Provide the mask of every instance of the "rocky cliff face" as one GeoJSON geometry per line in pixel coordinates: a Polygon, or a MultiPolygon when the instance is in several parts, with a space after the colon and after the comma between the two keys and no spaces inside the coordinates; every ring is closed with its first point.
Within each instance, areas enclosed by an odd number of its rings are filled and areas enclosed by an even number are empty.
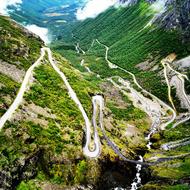
{"type": "MultiPolygon", "coordinates": [[[[189,38],[190,34],[190,0],[147,0],[145,1],[151,4],[152,4],[156,2],[160,2],[158,4],[159,7],[159,4],[165,5],[165,9],[162,13],[155,21],[165,28],[168,29],[176,29],[180,30],[183,34],[184,38],[184,41],[190,40],[189,38]]],[[[120,0],[121,3],[127,3],[128,5],[132,5],[137,3],[140,1],[138,0],[120,0]]]]}
{"type": "Polygon", "coordinates": [[[186,41],[188,40],[189,42],[190,30],[190,0],[169,0],[166,4],[167,8],[165,13],[159,18],[159,22],[166,28],[173,29],[180,29],[183,34],[185,42],[186,41]]]}

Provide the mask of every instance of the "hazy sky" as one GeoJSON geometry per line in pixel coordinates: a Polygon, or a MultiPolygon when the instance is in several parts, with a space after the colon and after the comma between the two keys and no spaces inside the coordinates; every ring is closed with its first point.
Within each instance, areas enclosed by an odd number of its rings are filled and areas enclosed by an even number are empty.
{"type": "Polygon", "coordinates": [[[83,20],[87,18],[93,18],[97,16],[99,14],[104,11],[111,6],[115,5],[117,1],[118,0],[88,0],[85,5],[84,7],[78,9],[76,15],[77,19],[79,20],[83,20]]]}
{"type": "Polygon", "coordinates": [[[7,15],[8,14],[7,7],[7,6],[12,5],[18,6],[21,2],[22,4],[22,0],[0,0],[0,13],[4,15],[7,15]]]}

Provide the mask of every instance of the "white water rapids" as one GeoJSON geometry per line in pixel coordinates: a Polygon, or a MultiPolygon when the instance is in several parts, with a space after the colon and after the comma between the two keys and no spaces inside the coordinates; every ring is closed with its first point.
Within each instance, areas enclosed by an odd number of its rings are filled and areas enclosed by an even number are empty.
{"type": "MultiPolygon", "coordinates": [[[[141,179],[140,174],[142,167],[142,165],[138,164],[136,165],[136,169],[137,171],[136,176],[132,184],[131,185],[131,190],[136,190],[140,187],[141,183],[141,179]]],[[[142,162],[143,162],[143,157],[141,156],[139,156],[139,161],[142,162]]]]}

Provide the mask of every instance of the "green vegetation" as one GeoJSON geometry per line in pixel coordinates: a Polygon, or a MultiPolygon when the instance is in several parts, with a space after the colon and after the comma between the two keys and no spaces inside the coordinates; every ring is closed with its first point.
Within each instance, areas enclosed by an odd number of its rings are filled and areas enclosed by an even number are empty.
{"type": "MultiPolygon", "coordinates": [[[[48,181],[54,184],[70,185],[75,184],[86,184],[90,179],[93,184],[98,177],[98,172],[94,173],[91,171],[99,169],[97,163],[92,160],[86,160],[83,155],[82,151],[83,131],[85,130],[84,126],[84,122],[80,112],[75,104],[69,96],[66,88],[62,80],[45,59],[42,65],[35,69],[35,82],[31,85],[30,89],[24,96],[25,101],[24,105],[20,106],[18,113],[24,116],[16,121],[8,122],[4,128],[0,133],[0,140],[4,142],[0,148],[1,155],[0,160],[0,167],[2,171],[8,164],[10,167],[10,173],[14,176],[15,167],[19,167],[23,160],[30,159],[27,157],[36,157],[36,162],[31,162],[31,165],[25,168],[27,175],[26,180],[31,177],[36,179],[38,184],[39,182],[48,181]],[[31,119],[30,112],[27,111],[27,116],[24,115],[27,106],[34,104],[42,109],[47,110],[52,117],[40,114],[37,115],[37,118],[31,119]]],[[[90,118],[91,118],[92,109],[91,96],[101,92],[99,81],[91,79],[91,82],[86,81],[80,73],[72,68],[65,59],[55,54],[55,57],[61,70],[65,73],[69,81],[82,103],[90,118]]],[[[22,181],[22,183],[18,186],[18,190],[27,188],[32,190],[36,186],[33,186],[33,182],[18,179],[18,183],[22,181]]],[[[126,150],[126,141],[116,139],[120,132],[118,131],[114,138],[122,149],[126,150]]],[[[104,147],[103,155],[109,152],[114,158],[114,154],[110,152],[109,147],[104,147]]],[[[117,117],[115,121],[119,120],[117,117]]]]}
{"type": "MultiPolygon", "coordinates": [[[[168,103],[167,88],[160,73],[163,69],[159,63],[161,59],[174,51],[180,58],[190,53],[189,44],[182,44],[180,32],[176,30],[168,31],[155,25],[147,26],[153,15],[148,4],[142,1],[135,5],[125,8],[111,8],[94,19],[88,19],[72,27],[75,39],[67,38],[67,44],[59,40],[64,36],[58,36],[59,41],[54,42],[51,46],[55,52],[54,56],[58,66],[65,74],[68,80],[81,102],[89,117],[92,118],[92,96],[96,94],[104,94],[105,98],[104,123],[107,135],[120,149],[123,154],[132,159],[136,156],[135,150],[144,152],[146,143],[144,139],[144,132],[147,132],[150,122],[146,114],[133,106],[130,100],[116,89],[106,80],[110,77],[119,76],[132,82],[132,77],[119,69],[110,69],[105,60],[105,47],[96,43],[90,48],[93,39],[98,39],[110,47],[108,58],[114,63],[134,73],[142,87],[168,103]],[[156,69],[140,69],[135,66],[145,61],[156,66],[156,69]],[[87,51],[85,55],[77,54],[74,46],[75,42],[80,42],[80,46],[87,51]],[[94,74],[86,72],[85,65],[91,69],[94,74]],[[84,59],[84,66],[80,65],[81,59],[84,59]],[[63,58],[59,54],[67,58],[69,62],[63,58]],[[131,129],[127,132],[129,124],[131,129]]],[[[85,133],[84,121],[81,114],[76,105],[69,96],[68,92],[61,78],[53,69],[47,60],[43,60],[43,64],[35,69],[34,81],[29,90],[24,97],[25,101],[17,111],[17,117],[10,121],[0,133],[0,139],[3,143],[0,148],[0,169],[13,178],[18,190],[28,190],[40,189],[40,183],[47,183],[64,186],[68,186],[84,184],[95,184],[100,176],[100,172],[105,168],[100,168],[100,161],[116,160],[116,156],[107,144],[100,130],[100,138],[103,145],[101,156],[98,161],[85,158],[82,151],[82,147],[85,133]],[[36,113],[35,109],[44,110],[36,113]],[[33,110],[28,109],[33,104],[33,110]],[[22,171],[22,175],[17,173],[22,171]]],[[[30,66],[39,56],[40,48],[44,43],[5,17],[0,17],[0,59],[16,66],[20,69],[27,70],[30,66]]],[[[189,189],[186,184],[181,185],[181,180],[185,180],[190,174],[190,158],[172,160],[162,165],[151,167],[153,180],[142,189],[164,189],[168,190],[189,189]],[[157,178],[167,180],[158,186],[157,178]]],[[[190,151],[190,145],[166,152],[157,149],[163,143],[189,137],[189,123],[180,126],[175,129],[169,129],[153,136],[153,149],[145,154],[145,158],[156,156],[168,156],[184,154],[190,151]]],[[[20,85],[3,74],[0,74],[0,117],[10,105],[18,90],[20,85]]],[[[53,29],[56,19],[51,18],[47,25],[53,29]]],[[[43,12],[41,19],[45,21],[47,15],[43,12]]],[[[35,16],[35,12],[31,12],[27,19],[35,16]]],[[[175,104],[179,106],[179,100],[175,98],[175,104]]],[[[23,20],[15,14],[15,18],[23,20]]],[[[34,9],[39,8],[33,3],[34,9]]],[[[60,31],[55,35],[61,35],[60,31]]],[[[189,84],[186,89],[189,91],[189,84]]],[[[174,89],[172,95],[176,93],[174,89]]],[[[33,21],[38,22],[37,18],[33,21]]],[[[136,89],[135,84],[131,83],[136,89]]]]}
{"type": "Polygon", "coordinates": [[[173,186],[170,186],[166,187],[166,190],[189,190],[190,186],[189,188],[189,185],[177,185],[173,186]]]}
{"type": "MultiPolygon", "coordinates": [[[[166,182],[166,185],[160,186],[162,187],[161,189],[173,190],[174,189],[189,189],[189,185],[179,185],[183,179],[185,180],[190,174],[190,160],[187,156],[186,158],[176,159],[172,161],[156,166],[151,167],[152,171],[152,176],[154,176],[154,178],[162,178],[166,179],[171,182],[175,181],[176,186],[168,186],[166,182]]],[[[169,129],[160,133],[160,137],[158,138],[153,137],[154,141],[153,147],[156,148],[160,148],[161,145],[168,142],[184,139],[189,137],[190,127],[189,129],[189,124],[188,122],[185,124],[179,125],[178,127],[173,129],[169,129]]],[[[153,157],[156,156],[161,157],[165,157],[179,155],[189,153],[190,149],[190,148],[189,144],[185,146],[176,148],[172,150],[168,151],[163,151],[161,152],[156,149],[151,150],[151,152],[147,153],[146,152],[145,158],[153,157]]],[[[154,181],[150,182],[154,184],[154,181]]]]}
{"type": "MultiPolygon", "coordinates": [[[[190,82],[186,80],[185,81],[185,89],[188,95],[189,93],[190,95],[190,82]]],[[[189,79],[190,76],[190,72],[188,70],[187,75],[189,79]]]]}
{"type": "Polygon", "coordinates": [[[17,89],[18,89],[19,85],[14,81],[7,77],[6,75],[0,74],[0,83],[2,87],[0,87],[0,116],[2,116],[5,112],[7,108],[8,108],[15,97],[17,89]]]}
{"type": "Polygon", "coordinates": [[[76,183],[80,182],[81,183],[87,182],[85,181],[86,177],[86,173],[88,169],[88,165],[85,160],[83,160],[81,161],[77,164],[77,167],[75,179],[74,179],[76,183]]]}
{"type": "MultiPolygon", "coordinates": [[[[12,64],[16,65],[17,68],[22,70],[26,70],[36,61],[39,56],[40,52],[40,48],[43,44],[42,41],[37,38],[17,24],[9,18],[8,17],[0,16],[0,53],[0,63],[3,64],[3,61],[12,64]]],[[[0,116],[2,116],[11,104],[15,97],[20,86],[20,84],[19,84],[12,79],[11,79],[3,73],[0,73],[0,116]]]]}
{"type": "Polygon", "coordinates": [[[164,131],[164,139],[169,142],[169,141],[173,141],[188,137],[189,137],[190,132],[189,123],[184,124],[180,125],[177,128],[164,131]]]}
{"type": "Polygon", "coordinates": [[[126,120],[126,121],[130,120],[134,120],[134,121],[139,119],[143,119],[144,118],[146,114],[142,111],[136,108],[132,105],[128,106],[127,107],[122,109],[123,108],[118,108],[112,104],[108,104],[108,107],[112,112],[115,116],[116,119],[121,120],[126,120]]]}
{"type": "MultiPolygon", "coordinates": [[[[172,31],[161,28],[156,25],[148,26],[148,25],[154,14],[150,8],[150,5],[141,1],[135,5],[125,8],[111,8],[94,19],[88,19],[83,22],[80,22],[74,26],[72,31],[75,38],[69,40],[71,44],[77,41],[80,42],[80,46],[87,51],[90,48],[90,50],[85,57],[85,62],[93,72],[99,74],[103,77],[107,77],[117,75],[124,76],[123,72],[116,70],[112,70],[107,67],[104,59],[105,55],[105,48],[97,43],[91,49],[90,47],[92,43],[93,39],[97,39],[101,42],[110,47],[110,50],[108,56],[112,62],[136,74],[138,80],[144,88],[148,90],[166,102],[168,102],[167,93],[167,86],[161,82],[162,78],[157,74],[163,68],[159,64],[160,60],[169,54],[174,52],[177,54],[178,58],[186,56],[189,52],[189,44],[182,44],[182,38],[180,32],[175,30],[172,31]],[[152,71],[141,71],[134,67],[137,66],[135,65],[148,60],[149,63],[154,62],[159,65],[159,69],[152,71]],[[147,14],[148,11],[151,14],[147,14]]],[[[64,48],[62,42],[58,41],[53,43],[53,48],[60,53],[68,58],[73,60],[74,53],[71,53],[73,48],[69,50],[64,48]],[[61,43],[63,48],[59,48],[61,43]]],[[[79,68],[80,61],[76,60],[74,64],[81,72],[81,67],[79,68]]]]}
{"type": "Polygon", "coordinates": [[[180,185],[174,185],[170,186],[172,185],[168,186],[170,185],[164,186],[163,186],[159,184],[145,184],[147,185],[143,186],[142,190],[189,190],[189,185],[182,184],[180,185]]]}
{"type": "Polygon", "coordinates": [[[17,190],[41,190],[41,188],[37,187],[34,182],[30,181],[28,182],[21,182],[21,183],[17,188],[17,190]]]}
{"type": "MultiPolygon", "coordinates": [[[[178,31],[167,31],[163,29],[153,26],[146,27],[153,15],[146,13],[151,11],[149,5],[143,2],[141,2],[131,7],[116,9],[111,9],[94,19],[89,19],[83,22],[78,24],[73,30],[74,35],[78,40],[83,48],[88,49],[93,39],[99,39],[103,43],[111,47],[109,55],[111,60],[115,63],[129,70],[134,71],[134,65],[135,65],[148,59],[150,59],[151,55],[158,58],[163,58],[174,51],[178,56],[182,57],[186,55],[188,51],[188,44],[182,44],[180,34],[178,31]]],[[[91,52],[96,53],[97,49],[96,49],[91,52]]]]}
{"type": "MultiPolygon", "coordinates": [[[[90,48],[92,42],[95,38],[111,48],[108,53],[108,57],[110,61],[134,73],[142,87],[169,104],[167,93],[167,85],[165,84],[163,75],[161,75],[163,69],[160,63],[161,59],[165,58],[169,53],[176,53],[179,58],[186,56],[190,52],[189,44],[183,44],[180,31],[174,30],[166,30],[156,25],[148,26],[147,25],[152,18],[154,14],[146,14],[151,12],[149,5],[142,1],[139,3],[131,7],[117,9],[111,8],[94,19],[88,19],[83,22],[78,23],[73,29],[74,38],[67,39],[67,44],[79,42],[81,47],[86,51],[86,55],[77,54],[71,46],[64,47],[64,42],[54,42],[52,46],[54,50],[67,58],[73,66],[82,72],[86,74],[85,68],[80,66],[80,60],[85,59],[84,63],[96,74],[100,75],[102,79],[107,79],[108,77],[119,76],[123,77],[125,79],[132,81],[130,76],[117,69],[110,69],[105,60],[105,48],[97,43],[95,42],[93,47],[90,48]],[[147,69],[141,69],[135,65],[147,61],[147,66],[152,65],[147,69]]],[[[131,105],[129,100],[126,100],[127,104],[122,107],[113,101],[107,100],[107,106],[113,115],[113,117],[116,121],[116,124],[114,128],[107,128],[109,137],[123,149],[123,147],[121,143],[117,141],[118,135],[122,141],[129,142],[129,148],[131,140],[123,138],[118,131],[125,131],[126,129],[121,122],[117,121],[128,120],[129,123],[134,121],[141,130],[142,125],[144,129],[146,129],[145,114],[131,105]],[[141,120],[144,122],[137,122],[141,120]]],[[[163,166],[152,167],[153,175],[157,177],[163,177],[169,180],[180,180],[189,175],[189,162],[186,158],[183,163],[180,159],[175,162],[167,164],[163,166]],[[179,168],[174,165],[180,165],[179,168]],[[188,169],[183,169],[185,167],[188,169]]],[[[157,148],[159,148],[162,143],[178,140],[189,136],[188,124],[180,126],[175,129],[170,129],[164,132],[160,132],[160,135],[155,136],[153,145],[156,149],[146,155],[155,155],[157,148]]],[[[185,185],[174,185],[164,184],[158,185],[153,180],[153,184],[146,184],[144,189],[186,189],[189,187],[185,185]]],[[[189,150],[189,146],[166,153],[166,156],[187,153],[189,150]]],[[[179,101],[174,95],[176,90],[172,90],[172,93],[176,106],[179,107],[179,101]]]]}
{"type": "Polygon", "coordinates": [[[1,40],[0,46],[0,50],[1,54],[0,55],[0,59],[4,61],[9,63],[14,64],[20,68],[28,69],[31,64],[35,61],[36,61],[39,56],[40,50],[40,48],[43,44],[41,40],[36,38],[37,37],[25,30],[20,26],[11,20],[7,17],[0,16],[0,42],[1,40]]]}
{"type": "MultiPolygon", "coordinates": [[[[35,77],[36,81],[32,86],[29,92],[25,96],[26,104],[34,103],[43,108],[47,108],[51,110],[50,114],[57,118],[47,118],[43,116],[39,116],[42,120],[46,120],[48,124],[37,124],[36,122],[25,119],[20,121],[15,124],[7,123],[5,128],[1,133],[1,140],[4,142],[0,151],[3,153],[0,160],[0,167],[1,169],[8,165],[12,167],[16,164],[18,159],[21,158],[27,159],[28,155],[33,155],[39,151],[43,152],[38,162],[36,170],[45,173],[46,179],[50,178],[55,183],[66,183],[66,180],[70,174],[70,172],[63,172],[61,165],[63,165],[55,162],[56,157],[60,157],[61,160],[74,160],[77,154],[80,159],[83,159],[82,154],[82,142],[84,122],[81,115],[74,102],[70,98],[61,78],[57,74],[50,66],[47,62],[46,65],[42,65],[35,70],[35,77]],[[48,166],[50,161],[56,163],[48,168],[44,169],[44,165],[48,166]],[[6,131],[10,131],[11,135],[6,136],[6,131]]],[[[72,163],[71,168],[72,175],[74,175],[74,167],[75,163],[72,163]]],[[[81,92],[85,98],[85,90],[88,91],[88,87],[81,92]]],[[[21,189],[25,188],[26,184],[21,184],[21,189]]],[[[64,170],[68,166],[64,164],[64,170]]],[[[72,179],[68,179],[71,184],[72,179]]],[[[20,108],[22,111],[22,106],[20,108]]]]}

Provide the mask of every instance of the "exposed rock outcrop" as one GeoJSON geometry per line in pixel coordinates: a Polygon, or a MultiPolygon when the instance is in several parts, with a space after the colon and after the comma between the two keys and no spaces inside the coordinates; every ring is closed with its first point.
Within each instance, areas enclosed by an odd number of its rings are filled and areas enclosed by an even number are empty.
{"type": "MultiPolygon", "coordinates": [[[[177,29],[181,31],[183,35],[183,38],[184,42],[190,41],[190,37],[189,39],[190,33],[190,0],[144,0],[147,2],[151,4],[157,2],[159,3],[155,6],[160,6],[160,5],[164,6],[165,4],[165,8],[164,9],[157,19],[155,19],[155,22],[159,23],[162,26],[167,29],[177,29]]],[[[141,0],[118,0],[121,2],[119,3],[124,3],[128,5],[132,5],[137,3],[141,0]]]]}
{"type": "Polygon", "coordinates": [[[170,0],[166,1],[166,11],[163,13],[159,19],[159,21],[165,28],[174,29],[178,28],[182,33],[184,37],[184,41],[190,41],[189,39],[190,33],[190,0],[170,0]]]}
{"type": "Polygon", "coordinates": [[[22,180],[34,178],[32,177],[36,176],[37,172],[36,168],[40,159],[42,154],[42,150],[38,150],[38,151],[29,157],[27,158],[21,158],[18,160],[12,165],[10,165],[4,168],[0,172],[0,189],[7,190],[12,190],[16,188],[17,186],[22,180]]]}
{"type": "Polygon", "coordinates": [[[25,71],[17,68],[15,65],[7,63],[1,60],[0,61],[0,73],[1,73],[9,77],[15,81],[19,83],[22,83],[25,73],[25,71]]]}

